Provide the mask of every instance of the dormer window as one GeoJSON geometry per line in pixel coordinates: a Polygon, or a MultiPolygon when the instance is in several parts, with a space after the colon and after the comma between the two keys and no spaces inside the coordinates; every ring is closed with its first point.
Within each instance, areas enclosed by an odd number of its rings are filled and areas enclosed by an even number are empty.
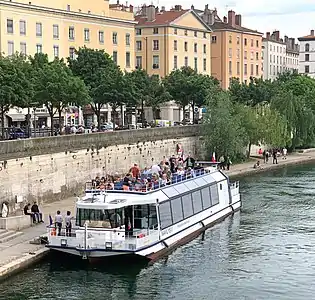
{"type": "Polygon", "coordinates": [[[153,34],[158,34],[158,28],[153,28],[153,34]]]}

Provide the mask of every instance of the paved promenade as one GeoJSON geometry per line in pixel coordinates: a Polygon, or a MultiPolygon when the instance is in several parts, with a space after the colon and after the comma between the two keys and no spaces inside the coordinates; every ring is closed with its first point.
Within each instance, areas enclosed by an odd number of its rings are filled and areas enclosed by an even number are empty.
{"type": "MultiPolygon", "coordinates": [[[[75,215],[74,206],[75,208],[75,196],[67,199],[62,200],[47,204],[40,208],[44,215],[45,224],[40,224],[33,227],[22,230],[23,234],[9,241],[0,244],[0,279],[9,274],[15,270],[25,267],[37,259],[49,250],[42,245],[38,245],[30,244],[30,241],[46,233],[46,224],[48,224],[48,217],[50,213],[54,217],[58,209],[64,214],[68,209],[75,215]]],[[[277,165],[273,164],[271,159],[268,164],[264,164],[262,159],[260,159],[262,169],[254,169],[253,166],[257,159],[253,159],[252,161],[242,164],[232,165],[230,170],[225,172],[230,176],[235,176],[244,175],[275,169],[282,166],[309,162],[310,161],[315,160],[315,151],[293,154],[288,156],[286,160],[279,158],[277,165]]]]}

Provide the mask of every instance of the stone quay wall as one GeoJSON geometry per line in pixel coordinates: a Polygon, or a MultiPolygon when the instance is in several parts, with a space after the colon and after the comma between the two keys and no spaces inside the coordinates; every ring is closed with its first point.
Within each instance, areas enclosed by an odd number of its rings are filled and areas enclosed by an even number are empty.
{"type": "Polygon", "coordinates": [[[202,140],[199,126],[185,126],[181,127],[172,127],[124,131],[51,137],[0,142],[0,208],[3,201],[9,202],[9,211],[12,213],[21,211],[25,203],[35,201],[40,203],[61,200],[72,195],[83,191],[85,183],[98,175],[112,174],[116,172],[121,173],[127,172],[133,163],[138,163],[141,168],[160,162],[164,155],[168,157],[176,153],[176,144],[182,144],[185,153],[190,152],[197,158],[203,158],[202,140]]]}

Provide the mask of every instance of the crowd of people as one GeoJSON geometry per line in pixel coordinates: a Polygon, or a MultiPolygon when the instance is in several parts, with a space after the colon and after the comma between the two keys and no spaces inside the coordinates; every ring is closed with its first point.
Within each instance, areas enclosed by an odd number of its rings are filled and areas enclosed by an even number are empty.
{"type": "MultiPolygon", "coordinates": [[[[262,155],[263,159],[265,164],[268,164],[270,158],[271,159],[273,164],[278,164],[278,157],[279,159],[282,155],[282,159],[285,160],[287,159],[287,150],[285,147],[281,149],[273,148],[275,149],[266,149],[262,150],[261,147],[258,152],[259,155],[262,155]]],[[[261,166],[260,161],[258,161],[254,164],[254,168],[257,169],[261,168],[261,166]]]]}
{"type": "Polygon", "coordinates": [[[140,169],[139,165],[136,163],[132,166],[127,174],[122,177],[117,173],[114,175],[109,175],[101,177],[97,176],[92,182],[92,187],[96,189],[107,190],[131,190],[144,192],[172,184],[173,183],[197,176],[199,172],[204,172],[202,167],[198,165],[190,153],[184,160],[182,156],[172,155],[168,160],[165,156],[160,163],[154,164],[150,167],[145,167],[144,169],[140,169]]]}

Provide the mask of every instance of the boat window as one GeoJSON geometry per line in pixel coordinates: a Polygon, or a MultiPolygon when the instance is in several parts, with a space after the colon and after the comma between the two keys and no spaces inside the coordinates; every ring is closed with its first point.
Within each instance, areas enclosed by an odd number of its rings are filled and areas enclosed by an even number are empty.
{"type": "Polygon", "coordinates": [[[173,223],[175,223],[179,222],[183,220],[183,211],[181,197],[170,200],[172,201],[171,202],[171,206],[172,210],[173,223]]]}
{"type": "Polygon", "coordinates": [[[190,191],[186,185],[182,183],[180,184],[178,184],[173,187],[180,193],[190,192],[188,191],[190,191]]]}
{"type": "Polygon", "coordinates": [[[137,205],[135,206],[134,207],[134,228],[139,229],[149,228],[148,227],[149,208],[148,205],[137,205]]]}
{"type": "Polygon", "coordinates": [[[184,214],[184,218],[187,218],[193,215],[193,210],[191,194],[189,194],[184,196],[183,195],[182,200],[184,214]]]}
{"type": "Polygon", "coordinates": [[[202,205],[201,192],[199,191],[197,191],[192,193],[193,207],[195,215],[196,214],[202,211],[203,210],[202,205]]]}
{"type": "Polygon", "coordinates": [[[202,178],[195,178],[194,181],[199,187],[204,186],[208,183],[202,178]]]}
{"type": "Polygon", "coordinates": [[[212,183],[217,181],[211,176],[213,175],[208,175],[204,177],[205,181],[207,181],[208,183],[212,183]]]}
{"type": "Polygon", "coordinates": [[[168,201],[161,203],[159,206],[159,215],[160,219],[161,227],[162,230],[172,225],[172,221],[171,210],[170,201],[168,201]]]}
{"type": "Polygon", "coordinates": [[[179,194],[179,192],[175,189],[172,187],[167,188],[163,189],[163,191],[166,195],[167,196],[170,198],[176,196],[180,195],[179,194]]]}
{"type": "Polygon", "coordinates": [[[219,203],[219,199],[218,188],[217,184],[210,186],[211,196],[212,201],[212,205],[215,205],[219,203]]]}
{"type": "Polygon", "coordinates": [[[88,227],[101,228],[115,228],[120,227],[123,223],[123,217],[124,219],[123,210],[121,209],[110,210],[90,209],[81,209],[81,208],[77,210],[77,214],[76,223],[77,225],[83,227],[87,222],[88,227]]]}
{"type": "Polygon", "coordinates": [[[210,207],[211,207],[211,203],[210,192],[209,187],[205,187],[207,188],[203,188],[201,191],[202,196],[203,208],[206,209],[210,207]]]}
{"type": "Polygon", "coordinates": [[[149,204],[149,213],[150,211],[149,218],[149,228],[152,229],[156,229],[158,228],[157,213],[156,205],[155,204],[151,204],[150,206],[149,204]]]}
{"type": "Polygon", "coordinates": [[[187,189],[192,190],[198,188],[198,186],[193,180],[189,180],[191,181],[185,182],[185,185],[189,188],[187,189]]]}

